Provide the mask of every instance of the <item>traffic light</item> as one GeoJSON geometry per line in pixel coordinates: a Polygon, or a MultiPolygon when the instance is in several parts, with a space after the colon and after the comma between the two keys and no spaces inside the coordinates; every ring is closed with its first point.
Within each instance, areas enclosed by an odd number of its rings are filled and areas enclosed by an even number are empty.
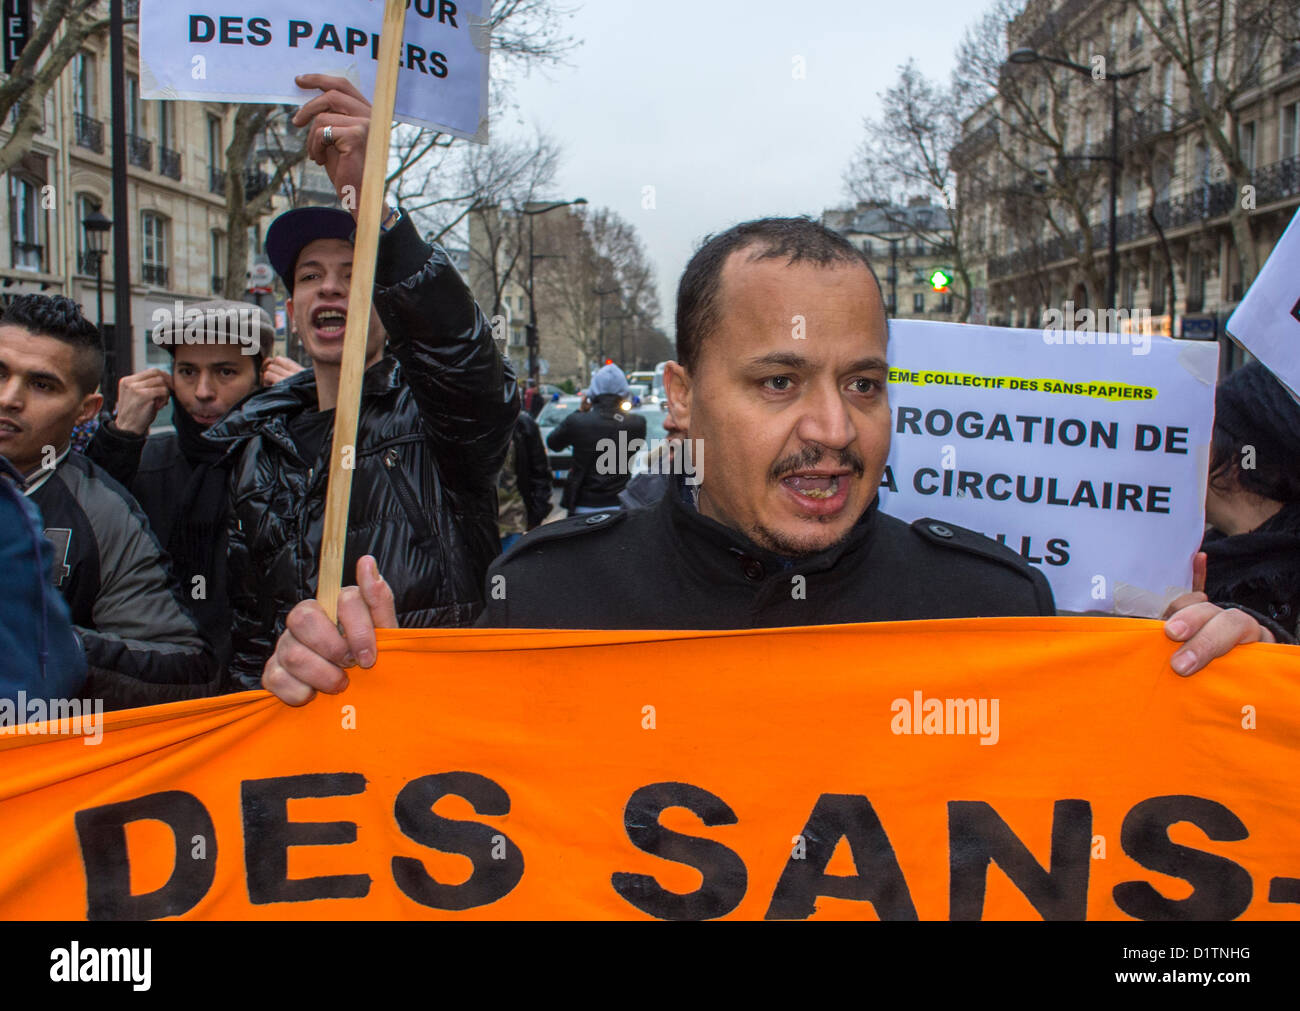
{"type": "Polygon", "coordinates": [[[933,290],[938,293],[946,293],[953,279],[952,274],[944,268],[935,268],[929,276],[929,282],[933,290]]]}

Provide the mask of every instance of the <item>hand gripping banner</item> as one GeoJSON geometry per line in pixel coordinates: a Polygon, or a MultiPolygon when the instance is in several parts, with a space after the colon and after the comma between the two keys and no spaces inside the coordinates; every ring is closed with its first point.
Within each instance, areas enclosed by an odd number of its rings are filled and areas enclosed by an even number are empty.
{"type": "Polygon", "coordinates": [[[0,739],[0,916],[13,919],[227,918],[272,919],[414,918],[1061,919],[1300,919],[1300,651],[1270,644],[1241,647],[1188,680],[1167,667],[1173,648],[1155,621],[1113,618],[1023,618],[710,632],[612,632],[452,630],[383,632],[378,666],[354,673],[349,689],[293,711],[262,691],[106,715],[102,739],[7,731],[0,739]]]}

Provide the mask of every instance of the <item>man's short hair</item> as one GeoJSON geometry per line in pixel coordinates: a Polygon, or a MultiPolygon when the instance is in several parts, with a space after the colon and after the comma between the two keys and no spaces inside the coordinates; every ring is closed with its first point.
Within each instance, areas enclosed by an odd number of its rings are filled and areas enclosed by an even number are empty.
{"type": "Polygon", "coordinates": [[[12,325],[21,327],[38,336],[51,337],[73,347],[73,380],[83,395],[93,393],[101,382],[104,366],[104,349],[99,331],[82,313],[80,305],[66,296],[31,293],[16,296],[5,309],[0,319],[0,325],[12,325]]]}
{"type": "Polygon", "coordinates": [[[737,250],[752,247],[750,260],[785,259],[788,264],[811,262],[824,267],[844,264],[864,266],[879,286],[868,257],[842,235],[807,217],[757,219],[739,224],[718,235],[708,237],[689,262],[679,283],[676,314],[676,360],[689,371],[696,366],[702,341],[716,329],[720,321],[719,294],[722,270],[728,257],[737,250]]]}

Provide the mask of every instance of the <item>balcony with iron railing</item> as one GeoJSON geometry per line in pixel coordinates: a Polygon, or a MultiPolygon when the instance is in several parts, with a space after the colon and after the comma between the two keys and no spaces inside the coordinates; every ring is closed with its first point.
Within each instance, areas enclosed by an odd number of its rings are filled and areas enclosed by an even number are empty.
{"type": "Polygon", "coordinates": [[[127,142],[128,160],[131,165],[147,170],[152,170],[152,141],[134,134],[127,134],[126,138],[127,142]]]}
{"type": "Polygon", "coordinates": [[[165,265],[145,262],[141,267],[143,281],[148,284],[154,284],[165,288],[168,284],[169,269],[165,265]]]}
{"type": "MultiPolygon", "coordinates": [[[[1230,181],[1203,185],[1178,196],[1158,201],[1152,209],[1135,210],[1118,216],[1116,222],[1116,242],[1121,244],[1145,238],[1156,232],[1153,216],[1162,230],[1169,231],[1225,217],[1231,210],[1238,196],[1236,185],[1230,181]]],[[[988,277],[999,278],[1043,268],[1078,257],[1084,248],[1082,231],[1077,230],[1064,237],[1057,236],[1048,241],[988,260],[988,277]]],[[[1293,156],[1257,170],[1251,178],[1256,190],[1256,204],[1260,207],[1300,195],[1300,156],[1293,156]]],[[[1108,224],[1103,221],[1091,227],[1089,236],[1094,252],[1100,252],[1109,244],[1108,224]]]]}
{"type": "Polygon", "coordinates": [[[75,140],[77,145],[102,154],[104,150],[103,137],[103,125],[101,121],[79,112],[74,112],[74,118],[75,140]]]}
{"type": "Polygon", "coordinates": [[[224,196],[226,192],[226,172],[210,166],[209,173],[209,191],[215,194],[224,196]]]}
{"type": "Polygon", "coordinates": [[[44,261],[43,251],[45,247],[41,244],[23,241],[15,239],[12,243],[12,258],[13,266],[17,269],[39,271],[43,269],[44,261]]]}
{"type": "Polygon", "coordinates": [[[182,176],[181,167],[181,156],[179,152],[166,147],[159,146],[159,172],[163,175],[171,178],[179,182],[182,176]]]}

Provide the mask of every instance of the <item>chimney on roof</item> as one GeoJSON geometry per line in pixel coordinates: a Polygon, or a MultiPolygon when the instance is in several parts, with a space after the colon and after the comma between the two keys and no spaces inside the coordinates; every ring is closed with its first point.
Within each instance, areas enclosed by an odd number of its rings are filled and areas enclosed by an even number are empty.
{"type": "Polygon", "coordinates": [[[930,206],[931,202],[928,196],[920,195],[915,195],[908,198],[907,207],[930,206]]]}

